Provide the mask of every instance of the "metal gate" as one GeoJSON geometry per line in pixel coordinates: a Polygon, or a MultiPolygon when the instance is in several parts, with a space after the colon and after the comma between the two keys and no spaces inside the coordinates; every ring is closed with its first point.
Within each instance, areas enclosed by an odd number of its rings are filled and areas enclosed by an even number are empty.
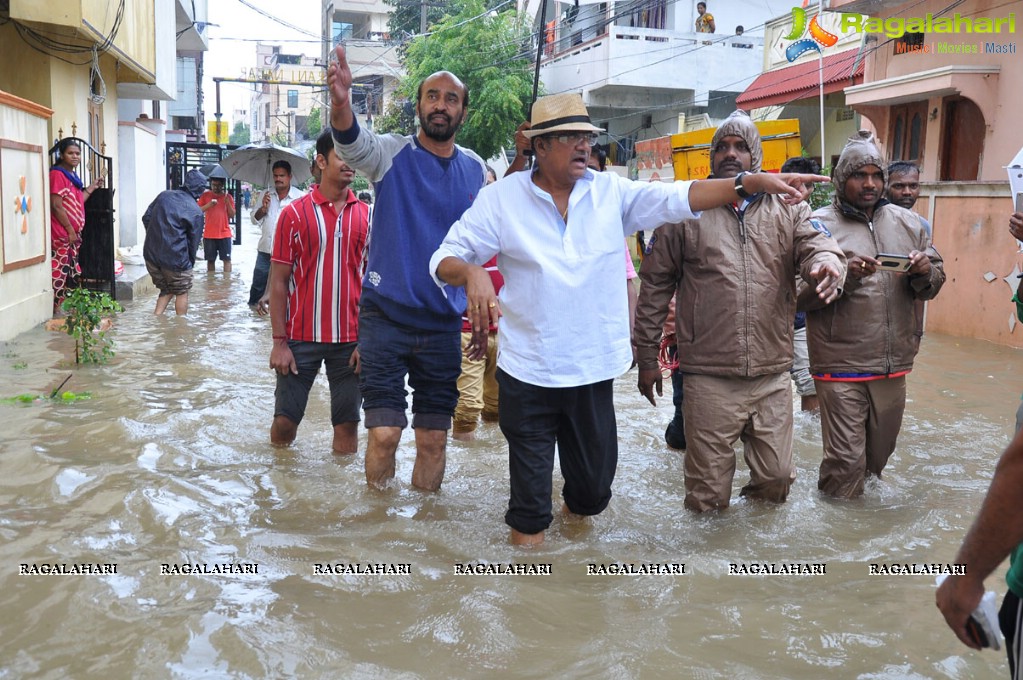
{"type": "MultiPolygon", "coordinates": [[[[79,263],[81,270],[81,286],[95,290],[108,291],[111,297],[115,297],[116,287],[114,268],[114,224],[113,189],[112,158],[101,154],[90,144],[81,138],[70,137],[82,151],[81,162],[75,172],[87,188],[98,177],[104,178],[105,186],[92,192],[85,203],[85,224],[79,249],[79,263]]],[[[58,158],[57,150],[62,139],[49,150],[52,165],[56,165],[58,158]]]]}
{"type": "MultiPolygon", "coordinates": [[[[209,170],[239,146],[237,145],[220,145],[204,143],[180,142],[168,142],[166,146],[168,175],[167,189],[176,189],[183,186],[185,176],[191,169],[202,169],[207,175],[209,170]]],[[[234,227],[234,245],[240,245],[242,236],[241,221],[243,207],[241,183],[228,177],[225,190],[233,196],[236,208],[236,213],[233,219],[234,227]]]]}

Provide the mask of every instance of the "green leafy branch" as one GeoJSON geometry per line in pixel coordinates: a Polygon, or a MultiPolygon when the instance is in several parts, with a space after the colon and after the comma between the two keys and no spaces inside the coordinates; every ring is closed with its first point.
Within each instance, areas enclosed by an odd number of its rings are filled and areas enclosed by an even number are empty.
{"type": "Polygon", "coordinates": [[[124,310],[122,306],[111,298],[108,294],[90,290],[85,288],[77,288],[70,293],[61,306],[66,315],[64,328],[68,335],[75,338],[75,364],[85,363],[104,364],[113,356],[113,340],[107,337],[107,330],[102,327],[103,318],[124,310]]]}

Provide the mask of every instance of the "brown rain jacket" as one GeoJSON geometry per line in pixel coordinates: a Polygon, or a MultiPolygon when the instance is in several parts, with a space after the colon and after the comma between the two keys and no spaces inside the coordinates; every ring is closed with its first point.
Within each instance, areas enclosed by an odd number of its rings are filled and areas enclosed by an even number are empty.
{"type": "Polygon", "coordinates": [[[886,167],[872,140],[853,137],[843,151],[835,170],[836,197],[832,205],[817,210],[814,214],[836,238],[847,258],[858,256],[876,257],[880,253],[908,255],[913,249],[926,253],[931,261],[930,274],[921,276],[881,271],[861,279],[848,276],[842,297],[823,309],[809,310],[807,316],[807,335],[811,372],[817,374],[863,374],[884,375],[911,369],[918,350],[922,329],[922,305],[915,304],[915,300],[929,300],[937,295],[945,280],[942,257],[934,248],[917,214],[882,199],[875,205],[873,219],[843,200],[845,182],[852,173],[868,164],[886,167]]]}
{"type": "Polygon", "coordinates": [[[658,227],[651,237],[640,273],[642,283],[634,331],[640,369],[656,369],[661,330],[671,296],[677,292],[676,319],[680,371],[708,375],[754,377],[790,370],[792,363],[793,319],[796,308],[796,275],[808,281],[811,268],[818,263],[832,263],[845,272],[845,259],[835,240],[812,225],[808,205],[787,206],[778,196],[755,195],[741,212],[730,206],[705,211],[700,218],[658,227]]]}

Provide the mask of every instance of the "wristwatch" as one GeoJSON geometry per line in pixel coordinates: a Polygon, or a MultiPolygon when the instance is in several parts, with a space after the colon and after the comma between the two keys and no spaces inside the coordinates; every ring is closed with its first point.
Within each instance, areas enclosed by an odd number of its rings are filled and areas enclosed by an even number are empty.
{"type": "Polygon", "coordinates": [[[740,198],[745,199],[750,198],[752,194],[748,193],[743,187],[743,178],[751,173],[744,171],[735,176],[735,180],[734,187],[737,194],[740,198]]]}

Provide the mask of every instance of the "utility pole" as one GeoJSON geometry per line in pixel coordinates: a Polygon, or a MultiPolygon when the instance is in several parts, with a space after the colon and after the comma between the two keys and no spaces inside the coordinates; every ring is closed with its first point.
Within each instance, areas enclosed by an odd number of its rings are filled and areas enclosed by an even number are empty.
{"type": "Polygon", "coordinates": [[[431,2],[428,0],[420,0],[420,33],[424,34],[427,32],[428,8],[438,8],[446,6],[443,2],[431,2]]]}

